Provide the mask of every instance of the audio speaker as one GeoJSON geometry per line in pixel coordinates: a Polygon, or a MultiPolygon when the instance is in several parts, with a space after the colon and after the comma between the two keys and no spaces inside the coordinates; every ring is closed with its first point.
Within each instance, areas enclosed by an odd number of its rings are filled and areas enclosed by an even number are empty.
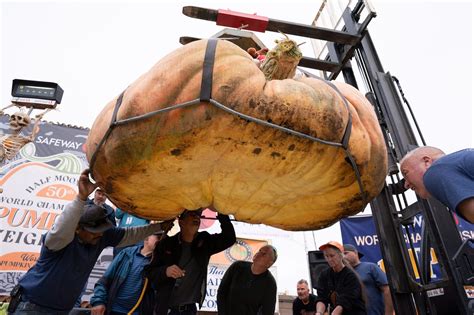
{"type": "Polygon", "coordinates": [[[322,271],[323,271],[329,267],[325,259],[324,260],[324,255],[322,251],[318,250],[314,250],[316,251],[309,251],[308,254],[309,269],[310,273],[311,283],[311,288],[316,289],[317,282],[322,271]]]}

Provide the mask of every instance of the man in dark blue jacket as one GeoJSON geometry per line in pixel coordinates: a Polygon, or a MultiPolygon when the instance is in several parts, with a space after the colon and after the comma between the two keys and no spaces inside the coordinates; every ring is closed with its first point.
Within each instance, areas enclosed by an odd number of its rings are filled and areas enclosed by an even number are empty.
{"type": "Polygon", "coordinates": [[[235,232],[232,223],[227,215],[218,214],[217,218],[221,225],[221,233],[212,235],[207,232],[198,232],[200,224],[201,210],[185,211],[179,217],[180,232],[172,237],[166,238],[159,242],[154,252],[152,262],[145,269],[148,277],[156,289],[156,298],[155,315],[189,315],[197,314],[196,302],[201,308],[206,293],[207,271],[210,256],[226,249],[234,244],[236,240],[235,232]]]}
{"type": "Polygon", "coordinates": [[[13,301],[20,301],[15,310],[8,309],[13,314],[43,314],[67,315],[73,307],[82,290],[97,259],[105,247],[119,245],[124,246],[135,243],[149,235],[162,230],[161,225],[157,224],[127,229],[117,228],[107,219],[107,213],[105,209],[94,204],[86,204],[87,197],[97,186],[89,181],[89,170],[84,170],[80,176],[78,183],[79,192],[75,200],[67,206],[50,231],[43,237],[40,255],[36,263],[19,281],[19,290],[14,290],[13,301]]]}
{"type": "Polygon", "coordinates": [[[156,244],[161,238],[163,234],[161,231],[146,238],[143,245],[134,246],[125,248],[116,256],[100,280],[96,283],[93,295],[90,302],[93,307],[91,311],[91,315],[116,314],[127,314],[133,310],[133,314],[152,314],[154,305],[154,292],[151,288],[150,283],[144,279],[143,272],[143,267],[150,262],[151,256],[156,244]]]}

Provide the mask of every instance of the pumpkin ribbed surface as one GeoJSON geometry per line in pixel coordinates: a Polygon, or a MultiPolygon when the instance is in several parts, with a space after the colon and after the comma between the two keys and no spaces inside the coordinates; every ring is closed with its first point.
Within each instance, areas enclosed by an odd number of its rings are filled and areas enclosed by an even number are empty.
{"type": "MultiPolygon", "coordinates": [[[[144,217],[160,220],[173,218],[185,210],[213,205],[220,213],[234,215],[237,220],[253,223],[262,223],[288,230],[306,230],[322,228],[335,222],[342,217],[360,212],[365,205],[354,171],[348,162],[343,149],[315,142],[246,120],[226,112],[205,101],[197,105],[175,110],[114,128],[104,144],[97,152],[92,174],[113,203],[122,209],[144,217]]],[[[216,49],[211,97],[218,102],[239,112],[328,141],[341,142],[348,119],[348,112],[340,96],[325,82],[311,78],[276,80],[268,81],[246,52],[230,42],[219,41],[216,49]]],[[[207,41],[201,40],[181,47],[164,58],[127,88],[116,120],[134,117],[199,98],[204,54],[207,41]]],[[[371,105],[359,91],[344,83],[334,83],[347,99],[352,116],[352,132],[349,143],[349,149],[358,165],[368,201],[377,195],[383,186],[387,171],[387,154],[378,122],[371,105]]],[[[102,110],[92,127],[87,142],[87,156],[89,160],[109,127],[116,98],[102,110]]]]}

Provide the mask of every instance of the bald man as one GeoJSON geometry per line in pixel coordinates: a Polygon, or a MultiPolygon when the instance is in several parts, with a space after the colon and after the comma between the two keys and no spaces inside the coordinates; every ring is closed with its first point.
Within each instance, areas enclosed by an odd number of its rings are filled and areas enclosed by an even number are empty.
{"type": "Polygon", "coordinates": [[[401,171],[405,181],[405,188],[414,190],[417,195],[424,199],[431,197],[435,198],[469,222],[474,223],[474,149],[466,149],[446,155],[442,150],[434,147],[424,146],[411,151],[401,160],[401,171]]]}

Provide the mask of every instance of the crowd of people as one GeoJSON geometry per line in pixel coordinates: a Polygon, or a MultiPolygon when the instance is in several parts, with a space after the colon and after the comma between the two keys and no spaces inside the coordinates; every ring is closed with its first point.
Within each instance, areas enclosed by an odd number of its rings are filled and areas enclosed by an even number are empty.
{"type": "MultiPolygon", "coordinates": [[[[105,203],[106,195],[89,180],[89,170],[83,170],[78,181],[78,195],[64,210],[50,231],[43,236],[40,254],[36,263],[19,281],[18,285],[12,290],[9,314],[23,315],[32,314],[69,314],[84,292],[88,278],[101,252],[107,247],[115,247],[114,259],[100,280],[95,284],[94,293],[90,301],[91,314],[96,315],[108,314],[117,315],[125,314],[194,315],[202,305],[206,294],[207,268],[211,256],[232,246],[237,239],[229,216],[220,214],[216,215],[221,227],[221,233],[199,232],[201,209],[185,210],[178,218],[180,232],[167,238],[167,233],[173,225],[173,220],[157,223],[134,217],[118,209],[114,210],[105,203]],[[87,199],[95,190],[94,199],[87,199]],[[116,227],[116,217],[120,223],[116,227]]],[[[331,241],[319,247],[328,265],[320,274],[315,286],[317,294],[312,294],[307,281],[303,279],[297,282],[297,297],[293,303],[293,315],[332,315],[393,314],[393,307],[386,276],[376,264],[359,261],[363,255],[352,245],[331,241]]],[[[434,197],[472,223],[474,222],[474,151],[469,149],[446,155],[441,150],[431,147],[422,147],[407,154],[400,163],[406,189],[411,188],[422,198],[434,197]]],[[[225,272],[217,292],[218,313],[222,315],[274,315],[277,293],[276,282],[269,269],[278,258],[277,250],[272,245],[264,245],[254,256],[252,262],[236,261],[225,272]]]]}
{"type": "MultiPolygon", "coordinates": [[[[114,315],[127,314],[195,314],[202,305],[206,294],[207,270],[211,256],[232,246],[236,240],[235,231],[229,217],[221,214],[216,215],[221,227],[221,233],[199,232],[201,217],[201,209],[186,210],[177,218],[180,230],[175,236],[166,237],[175,220],[155,223],[124,213],[119,209],[114,210],[105,204],[106,195],[89,180],[89,170],[83,170],[78,181],[78,194],[74,201],[66,206],[51,230],[43,236],[40,255],[35,265],[29,269],[12,291],[8,313],[18,315],[49,314],[68,315],[76,305],[81,305],[81,297],[84,293],[88,278],[99,256],[106,247],[114,247],[114,258],[102,277],[96,282],[89,306],[92,315],[110,314],[114,315]],[[87,198],[94,191],[94,199],[87,198]],[[117,227],[116,219],[120,220],[117,227]]],[[[253,263],[232,266],[224,276],[223,284],[219,289],[217,303],[222,306],[221,314],[246,314],[233,306],[244,305],[239,296],[232,296],[232,292],[242,284],[230,272],[240,266],[249,282],[245,284],[245,290],[256,293],[246,296],[252,300],[248,315],[260,311],[266,315],[274,314],[276,295],[276,281],[267,269],[276,261],[277,253],[275,248],[269,245],[261,248],[254,258],[253,263]]]]}

